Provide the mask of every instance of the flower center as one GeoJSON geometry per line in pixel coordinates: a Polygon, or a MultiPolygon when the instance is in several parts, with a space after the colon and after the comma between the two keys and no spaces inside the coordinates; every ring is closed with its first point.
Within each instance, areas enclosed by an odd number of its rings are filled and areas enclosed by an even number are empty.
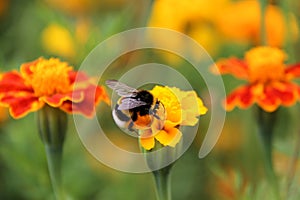
{"type": "Polygon", "coordinates": [[[285,53],[279,49],[271,47],[257,47],[247,52],[245,56],[245,59],[249,67],[249,72],[250,82],[263,82],[263,83],[274,80],[279,80],[283,78],[284,72],[284,61],[286,57],[285,53]]]}
{"type": "Polygon", "coordinates": [[[150,91],[154,96],[156,98],[162,103],[166,112],[166,119],[172,122],[173,123],[178,124],[181,122],[182,118],[182,109],[178,98],[174,93],[171,88],[167,87],[156,86],[150,91]]]}
{"type": "Polygon", "coordinates": [[[31,85],[34,90],[35,95],[38,96],[49,96],[58,93],[66,93],[71,90],[70,85],[70,81],[68,76],[68,72],[73,69],[65,62],[61,62],[57,59],[52,58],[48,60],[44,59],[40,59],[35,65],[30,66],[30,70],[32,74],[25,79],[27,83],[31,85]]]}

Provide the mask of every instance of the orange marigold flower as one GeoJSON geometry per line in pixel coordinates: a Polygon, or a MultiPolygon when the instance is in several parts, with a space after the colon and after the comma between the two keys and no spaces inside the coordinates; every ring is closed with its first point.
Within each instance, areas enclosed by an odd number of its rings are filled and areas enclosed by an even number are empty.
{"type": "Polygon", "coordinates": [[[236,106],[243,108],[247,108],[253,104],[256,103],[263,109],[268,112],[273,112],[280,106],[291,106],[299,99],[299,86],[292,82],[292,79],[300,76],[300,64],[290,65],[285,65],[284,62],[287,56],[282,50],[274,47],[264,46],[256,47],[245,53],[244,61],[233,57],[232,58],[220,60],[216,64],[221,74],[232,74],[238,78],[247,80],[249,83],[238,88],[229,95],[226,100],[226,109],[231,110],[236,106]]]}
{"type": "MultiPolygon", "coordinates": [[[[198,116],[203,115],[207,112],[207,108],[203,104],[202,100],[198,97],[195,91],[182,91],[179,89],[174,87],[170,88],[170,87],[155,86],[150,92],[156,98],[164,105],[166,117],[162,128],[157,128],[158,131],[148,130],[144,131],[141,136],[140,140],[141,146],[147,150],[153,149],[155,145],[155,141],[157,141],[163,145],[168,146],[175,147],[180,140],[182,136],[179,126],[194,126],[198,121],[198,116]]],[[[153,125],[156,126],[155,121],[153,125]]],[[[159,122],[157,126],[160,126],[159,122]]]]}
{"type": "MultiPolygon", "coordinates": [[[[257,44],[261,41],[260,34],[260,28],[261,16],[260,10],[259,1],[255,0],[245,0],[243,1],[234,1],[222,8],[222,14],[218,15],[218,19],[216,20],[216,24],[221,32],[230,39],[234,39],[241,42],[251,42],[257,44]]],[[[299,33],[297,22],[295,15],[289,13],[289,21],[288,23],[285,21],[283,11],[277,6],[269,4],[266,9],[265,24],[266,28],[267,40],[267,44],[273,46],[281,47],[284,43],[285,37],[287,37],[288,30],[290,30],[290,35],[291,39],[295,41],[298,37],[298,31],[299,33]]]]}
{"type": "Polygon", "coordinates": [[[75,71],[65,62],[61,62],[59,59],[53,58],[48,59],[41,58],[27,63],[22,64],[20,72],[16,71],[16,70],[5,73],[0,77],[0,105],[9,107],[11,116],[15,118],[20,118],[31,112],[39,110],[46,104],[52,107],[59,108],[68,113],[79,113],[89,117],[93,115],[95,110],[95,106],[102,100],[109,104],[108,97],[103,87],[98,86],[92,83],[91,79],[84,72],[75,71]]]}

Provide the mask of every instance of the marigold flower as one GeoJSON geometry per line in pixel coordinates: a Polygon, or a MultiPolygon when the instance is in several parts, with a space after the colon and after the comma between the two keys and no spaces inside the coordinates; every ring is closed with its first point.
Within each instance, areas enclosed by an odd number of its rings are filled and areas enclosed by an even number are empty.
{"type": "Polygon", "coordinates": [[[248,84],[239,87],[228,96],[226,100],[226,109],[231,110],[236,106],[243,108],[247,108],[253,104],[256,103],[264,110],[268,112],[273,112],[280,106],[291,106],[299,99],[299,86],[292,82],[292,79],[300,76],[300,64],[290,65],[285,65],[284,62],[286,55],[282,50],[274,47],[264,46],[256,47],[245,53],[244,61],[233,57],[232,58],[220,60],[216,64],[221,74],[232,74],[238,78],[247,80],[248,84]]]}
{"type": "Polygon", "coordinates": [[[74,71],[72,67],[65,62],[61,62],[59,59],[53,58],[48,59],[40,58],[38,59],[21,65],[20,72],[14,70],[3,74],[0,78],[0,105],[9,107],[11,116],[15,118],[20,118],[31,112],[39,110],[46,104],[52,107],[58,108],[68,113],[80,113],[90,118],[94,113],[95,109],[94,107],[102,100],[109,104],[108,97],[103,87],[93,84],[91,80],[84,72],[74,71]]]}
{"type": "Polygon", "coordinates": [[[164,105],[166,117],[162,128],[161,128],[156,132],[146,131],[142,133],[140,140],[141,146],[147,150],[152,149],[155,145],[155,140],[165,146],[169,146],[174,147],[180,140],[182,136],[179,126],[194,126],[198,121],[198,116],[203,115],[207,112],[207,108],[203,104],[202,100],[198,97],[195,91],[181,91],[180,89],[173,87],[169,87],[155,86],[150,92],[156,98],[164,105]]]}
{"type": "MultiPolygon", "coordinates": [[[[227,37],[231,39],[234,39],[240,42],[251,42],[257,44],[261,41],[260,36],[260,28],[261,18],[259,2],[256,0],[247,0],[243,1],[236,1],[229,4],[222,9],[222,15],[218,15],[218,19],[216,20],[216,24],[220,31],[227,37]]],[[[291,35],[288,36],[295,41],[298,37],[298,28],[297,21],[294,15],[290,14],[288,23],[285,21],[283,13],[278,6],[272,5],[269,4],[266,9],[266,15],[265,22],[267,38],[267,44],[273,46],[279,47],[283,45],[288,30],[290,30],[291,35]]]]}

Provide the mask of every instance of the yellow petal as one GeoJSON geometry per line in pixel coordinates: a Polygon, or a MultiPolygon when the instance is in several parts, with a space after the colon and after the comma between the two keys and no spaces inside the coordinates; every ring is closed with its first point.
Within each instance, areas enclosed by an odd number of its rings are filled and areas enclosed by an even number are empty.
{"type": "Polygon", "coordinates": [[[143,148],[147,150],[149,150],[153,148],[155,144],[155,142],[154,137],[150,137],[146,138],[140,138],[140,143],[143,148]]]}
{"type": "Polygon", "coordinates": [[[182,135],[180,131],[176,128],[171,128],[167,130],[161,130],[155,137],[159,142],[165,146],[168,146],[175,147],[177,143],[178,143],[181,138],[182,135]]]}

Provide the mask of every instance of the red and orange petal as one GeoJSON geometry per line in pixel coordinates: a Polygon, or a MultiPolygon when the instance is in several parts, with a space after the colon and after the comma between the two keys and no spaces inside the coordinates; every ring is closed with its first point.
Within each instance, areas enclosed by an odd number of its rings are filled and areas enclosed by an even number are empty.
{"type": "Polygon", "coordinates": [[[39,101],[37,97],[36,97],[32,95],[28,94],[25,96],[20,96],[16,97],[13,95],[7,95],[1,98],[1,104],[9,107],[9,111],[12,117],[17,119],[22,117],[28,114],[28,113],[36,111],[40,109],[44,104],[44,103],[39,101]]]}
{"type": "Polygon", "coordinates": [[[296,103],[297,100],[299,96],[298,92],[298,88],[295,84],[289,83],[288,83],[277,82],[270,85],[265,86],[264,91],[263,89],[263,94],[258,96],[257,101],[258,105],[268,112],[272,112],[276,110],[279,106],[283,105],[284,106],[290,106],[296,103]]]}
{"type": "Polygon", "coordinates": [[[3,74],[2,75],[0,81],[0,93],[9,93],[14,92],[12,93],[23,92],[33,92],[32,88],[24,84],[24,80],[21,76],[17,71],[13,71],[3,74]]]}
{"type": "Polygon", "coordinates": [[[235,90],[227,97],[226,102],[226,110],[232,110],[235,106],[239,107],[243,109],[250,107],[253,103],[257,103],[261,108],[268,112],[272,112],[276,110],[280,105],[286,106],[290,106],[296,103],[296,102],[299,97],[299,88],[295,84],[284,82],[274,82],[267,85],[258,84],[243,86],[235,90]]]}
{"type": "Polygon", "coordinates": [[[95,104],[97,104],[101,101],[103,101],[108,105],[110,105],[111,102],[109,97],[104,87],[100,86],[98,86],[96,87],[95,100],[95,104]]]}
{"type": "Polygon", "coordinates": [[[84,95],[82,91],[77,92],[75,91],[76,92],[71,92],[66,94],[62,94],[58,93],[51,96],[44,96],[39,98],[39,100],[44,102],[53,107],[59,107],[66,101],[79,102],[83,101],[84,97],[84,95]]]}
{"type": "Polygon", "coordinates": [[[69,76],[70,84],[73,84],[74,83],[76,87],[77,85],[80,86],[80,83],[85,82],[85,83],[90,79],[87,75],[86,73],[77,71],[69,71],[69,76]],[[76,80],[76,84],[75,82],[76,80]]]}
{"type": "Polygon", "coordinates": [[[43,58],[41,57],[33,61],[22,64],[20,68],[21,75],[25,77],[32,75],[32,73],[31,68],[36,66],[39,62],[43,60],[43,58]]]}
{"type": "Polygon", "coordinates": [[[300,77],[300,63],[292,65],[291,65],[285,69],[285,74],[288,79],[290,79],[300,77]]]}
{"type": "Polygon", "coordinates": [[[97,86],[93,85],[89,85],[86,89],[79,91],[74,91],[74,95],[75,93],[76,92],[81,92],[83,96],[83,97],[82,101],[78,101],[78,102],[72,100],[64,101],[60,108],[66,112],[71,113],[76,113],[85,115],[87,117],[91,117],[94,115],[95,111],[95,106],[101,101],[99,100],[103,100],[109,104],[108,97],[105,92],[104,88],[97,86]]]}
{"type": "MultiPolygon", "coordinates": [[[[243,79],[248,79],[249,75],[248,74],[248,67],[245,61],[237,59],[238,58],[230,58],[228,59],[223,59],[217,62],[215,67],[218,69],[220,74],[229,74],[233,75],[238,78],[243,79]]],[[[218,72],[215,68],[211,68],[214,73],[218,73],[218,72]]]]}
{"type": "Polygon", "coordinates": [[[232,92],[226,99],[226,110],[230,111],[231,110],[236,106],[237,106],[244,109],[247,108],[253,104],[255,99],[253,94],[252,93],[252,87],[250,86],[241,86],[232,92]]]}

